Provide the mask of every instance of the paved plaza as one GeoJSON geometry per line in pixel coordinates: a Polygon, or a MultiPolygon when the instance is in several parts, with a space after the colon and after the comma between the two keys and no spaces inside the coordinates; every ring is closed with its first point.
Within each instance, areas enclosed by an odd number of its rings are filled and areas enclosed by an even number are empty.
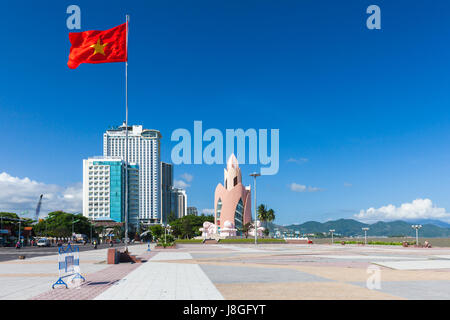
{"type": "Polygon", "coordinates": [[[394,246],[331,245],[321,244],[306,245],[286,244],[244,245],[211,244],[183,244],[174,249],[147,249],[147,245],[135,245],[129,250],[143,259],[143,263],[123,263],[116,265],[106,265],[106,249],[80,252],[80,267],[86,282],[73,284],[69,289],[59,288],[52,290],[51,285],[58,279],[57,260],[56,254],[0,262],[0,299],[32,299],[39,300],[60,299],[95,300],[126,299],[138,300],[145,299],[215,300],[228,299],[248,300],[263,299],[426,299],[450,299],[450,248],[421,248],[394,246]]]}

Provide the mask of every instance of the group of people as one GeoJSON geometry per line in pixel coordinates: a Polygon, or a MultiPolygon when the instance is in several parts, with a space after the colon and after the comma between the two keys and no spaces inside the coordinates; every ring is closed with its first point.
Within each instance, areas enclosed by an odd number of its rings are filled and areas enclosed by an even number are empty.
{"type": "MultiPolygon", "coordinates": [[[[20,249],[23,245],[23,243],[19,240],[18,240],[15,245],[16,250],[17,249],[20,249]]],[[[35,246],[37,244],[35,240],[31,240],[30,243],[31,246],[35,246]]]]}

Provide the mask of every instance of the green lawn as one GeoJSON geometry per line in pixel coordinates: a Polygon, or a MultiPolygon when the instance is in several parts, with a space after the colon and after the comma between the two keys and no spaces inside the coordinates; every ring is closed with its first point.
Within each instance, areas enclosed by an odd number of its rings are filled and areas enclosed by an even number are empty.
{"type": "Polygon", "coordinates": [[[201,239],[176,239],[175,242],[181,244],[186,243],[184,244],[195,243],[202,243],[203,240],[201,239]]]}
{"type": "MultiPolygon", "coordinates": [[[[219,243],[254,243],[256,239],[252,238],[243,238],[241,239],[221,239],[220,238],[219,243]]],[[[283,239],[263,238],[259,239],[257,239],[257,242],[260,243],[285,243],[285,240],[283,239]]]]}
{"type": "MultiPolygon", "coordinates": [[[[230,243],[254,243],[254,238],[243,238],[241,239],[221,239],[220,238],[219,243],[223,244],[230,243]]],[[[257,240],[259,244],[260,243],[285,243],[285,239],[283,239],[262,238],[257,240]]],[[[174,241],[179,244],[199,243],[203,243],[203,239],[178,239],[174,241]]]]}

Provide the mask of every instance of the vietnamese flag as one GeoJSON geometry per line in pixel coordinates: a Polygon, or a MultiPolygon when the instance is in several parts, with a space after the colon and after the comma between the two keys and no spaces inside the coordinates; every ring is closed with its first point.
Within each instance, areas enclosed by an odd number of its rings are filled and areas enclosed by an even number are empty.
{"type": "Polygon", "coordinates": [[[69,33],[69,39],[72,45],[70,49],[68,64],[68,68],[75,69],[82,63],[99,63],[122,62],[127,62],[127,22],[111,29],[102,31],[92,30],[83,32],[69,33]]]}

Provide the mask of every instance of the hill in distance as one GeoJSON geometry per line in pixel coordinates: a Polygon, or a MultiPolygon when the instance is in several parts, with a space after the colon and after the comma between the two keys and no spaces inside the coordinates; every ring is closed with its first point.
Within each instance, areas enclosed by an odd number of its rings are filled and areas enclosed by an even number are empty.
{"type": "Polygon", "coordinates": [[[363,227],[368,227],[369,231],[367,232],[368,236],[390,237],[395,236],[411,236],[415,237],[415,230],[410,226],[413,224],[422,224],[422,227],[419,231],[419,236],[424,237],[450,237],[450,227],[445,222],[433,220],[419,220],[414,222],[410,221],[395,221],[385,222],[381,221],[371,224],[363,223],[353,219],[338,219],[340,220],[328,221],[323,223],[314,221],[310,221],[300,224],[284,226],[277,226],[273,224],[269,225],[270,230],[277,228],[282,232],[293,232],[298,231],[302,234],[321,233],[329,233],[329,229],[334,229],[336,235],[347,237],[363,236],[364,234],[363,227]]]}

